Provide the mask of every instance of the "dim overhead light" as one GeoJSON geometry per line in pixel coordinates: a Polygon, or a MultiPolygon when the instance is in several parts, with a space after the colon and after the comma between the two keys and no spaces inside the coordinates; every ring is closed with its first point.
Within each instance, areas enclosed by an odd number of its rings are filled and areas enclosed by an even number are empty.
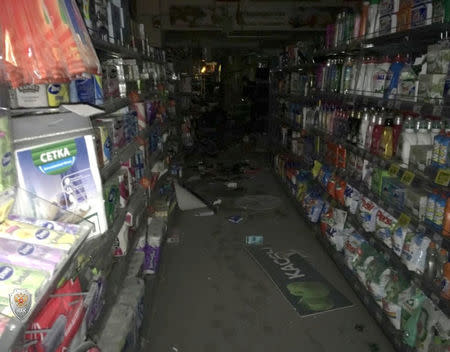
{"type": "Polygon", "coordinates": [[[200,72],[203,74],[206,73],[207,68],[208,67],[204,66],[202,67],[200,72]]]}

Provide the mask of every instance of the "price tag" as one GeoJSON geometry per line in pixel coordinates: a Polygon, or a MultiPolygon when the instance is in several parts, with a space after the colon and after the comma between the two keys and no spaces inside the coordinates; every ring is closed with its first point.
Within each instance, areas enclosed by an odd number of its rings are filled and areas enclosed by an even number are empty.
{"type": "Polygon", "coordinates": [[[400,168],[398,164],[391,164],[391,166],[390,166],[388,171],[389,175],[394,176],[392,177],[397,177],[400,170],[400,168]]]}
{"type": "Polygon", "coordinates": [[[413,172],[406,170],[403,174],[400,181],[404,184],[410,186],[412,182],[413,181],[415,176],[413,172]]]}
{"type": "Polygon", "coordinates": [[[443,186],[446,187],[449,185],[450,179],[450,169],[443,169],[438,172],[435,179],[435,183],[443,186]]]}
{"type": "Polygon", "coordinates": [[[403,213],[399,216],[396,226],[406,228],[409,224],[411,220],[411,218],[407,215],[403,213]]]}
{"type": "Polygon", "coordinates": [[[312,173],[314,178],[316,178],[318,175],[322,167],[322,165],[319,161],[315,160],[314,163],[314,165],[312,169],[312,173]]]}

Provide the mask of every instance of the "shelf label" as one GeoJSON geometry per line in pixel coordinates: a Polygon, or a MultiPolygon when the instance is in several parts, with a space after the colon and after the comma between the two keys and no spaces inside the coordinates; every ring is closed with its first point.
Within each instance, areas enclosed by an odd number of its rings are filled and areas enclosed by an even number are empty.
{"type": "Polygon", "coordinates": [[[442,169],[441,171],[440,169],[436,176],[435,181],[436,184],[446,187],[449,185],[450,179],[450,169],[442,169]]]}
{"type": "Polygon", "coordinates": [[[314,178],[318,178],[317,177],[322,167],[322,164],[317,160],[315,160],[314,163],[314,165],[312,169],[312,173],[314,178]]]}
{"type": "Polygon", "coordinates": [[[394,176],[392,177],[397,177],[400,170],[400,168],[398,164],[391,164],[388,171],[389,175],[394,176]]]}
{"type": "Polygon", "coordinates": [[[409,224],[411,220],[411,218],[407,215],[403,213],[399,216],[399,217],[397,221],[396,227],[399,227],[406,228],[409,224]]]}
{"type": "Polygon", "coordinates": [[[401,178],[401,182],[406,185],[410,186],[413,180],[414,180],[415,174],[412,172],[408,170],[404,172],[401,178]]]}

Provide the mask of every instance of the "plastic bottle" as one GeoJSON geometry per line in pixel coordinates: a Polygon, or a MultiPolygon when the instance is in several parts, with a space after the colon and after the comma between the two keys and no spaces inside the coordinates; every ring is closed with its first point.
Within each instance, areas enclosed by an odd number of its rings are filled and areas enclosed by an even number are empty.
{"type": "Polygon", "coordinates": [[[434,211],[433,223],[440,227],[444,224],[443,223],[445,212],[447,197],[443,194],[439,194],[436,199],[435,212],[434,211]]]}
{"type": "Polygon", "coordinates": [[[353,74],[353,59],[350,57],[348,57],[343,67],[342,73],[342,77],[341,81],[340,90],[341,93],[346,94],[351,90],[351,85],[353,74]]]}
{"type": "Polygon", "coordinates": [[[397,93],[402,100],[412,101],[416,101],[417,95],[416,89],[418,78],[417,74],[414,71],[410,62],[409,63],[409,58],[407,58],[402,68],[399,76],[397,93]]]}
{"type": "Polygon", "coordinates": [[[367,63],[365,75],[363,91],[363,95],[368,96],[373,96],[373,77],[376,70],[376,59],[373,57],[369,57],[367,63]]]}
{"type": "Polygon", "coordinates": [[[438,259],[438,252],[436,248],[436,244],[433,242],[431,242],[427,250],[425,271],[424,269],[423,277],[425,281],[426,282],[431,284],[434,280],[436,276],[437,271],[438,259]]]}
{"type": "Polygon", "coordinates": [[[377,119],[376,123],[373,128],[371,142],[370,152],[373,154],[378,155],[380,146],[381,139],[384,131],[384,121],[385,123],[384,114],[384,110],[377,119]]]}
{"type": "Polygon", "coordinates": [[[378,117],[375,111],[376,110],[373,110],[371,116],[369,124],[367,128],[365,140],[365,144],[364,148],[368,151],[370,151],[372,142],[372,135],[374,127],[377,121],[378,117]]]}
{"type": "Polygon", "coordinates": [[[427,125],[427,121],[422,119],[419,123],[419,128],[417,134],[417,144],[420,145],[432,145],[432,141],[430,132],[428,130],[427,125]]]}
{"type": "Polygon", "coordinates": [[[444,265],[443,274],[443,279],[441,285],[441,297],[447,300],[450,300],[450,262],[448,262],[444,265]]]}
{"type": "Polygon", "coordinates": [[[370,57],[364,57],[362,61],[359,71],[360,72],[356,72],[357,79],[356,84],[356,94],[363,95],[364,93],[365,84],[367,67],[370,61],[370,57]]]}
{"type": "Polygon", "coordinates": [[[362,5],[361,16],[361,22],[359,32],[359,37],[363,37],[366,35],[368,22],[368,15],[370,3],[369,1],[364,1],[362,5]]]}
{"type": "Polygon", "coordinates": [[[435,211],[436,207],[436,203],[438,195],[438,194],[437,190],[432,190],[434,191],[430,194],[428,196],[427,200],[426,213],[425,217],[427,221],[433,222],[434,218],[435,211]]]}
{"type": "Polygon", "coordinates": [[[386,55],[383,59],[379,60],[376,66],[375,71],[372,78],[372,88],[373,96],[382,98],[384,93],[385,88],[385,84],[389,69],[391,64],[391,59],[386,55]]]}
{"type": "Polygon", "coordinates": [[[385,120],[384,125],[383,134],[382,134],[379,146],[378,155],[386,159],[390,159],[393,155],[394,146],[393,129],[394,118],[391,116],[385,120]]]}
{"type": "Polygon", "coordinates": [[[368,11],[368,23],[367,38],[371,38],[378,35],[379,27],[379,20],[380,16],[379,11],[379,0],[370,0],[370,3],[368,11]]]}
{"type": "Polygon", "coordinates": [[[443,230],[442,232],[443,236],[450,237],[450,198],[447,198],[443,222],[443,230]]]}
{"type": "Polygon", "coordinates": [[[402,132],[400,138],[399,146],[400,148],[400,155],[403,163],[407,165],[409,164],[410,152],[411,146],[416,145],[417,145],[417,135],[414,129],[413,122],[408,120],[405,124],[405,128],[402,132]]]}
{"type": "Polygon", "coordinates": [[[448,261],[448,251],[442,248],[439,251],[437,263],[435,281],[439,283],[442,281],[444,274],[444,266],[448,261]]]}
{"type": "Polygon", "coordinates": [[[393,61],[389,69],[387,77],[386,76],[385,86],[384,99],[393,99],[397,93],[398,86],[400,74],[404,65],[402,58],[398,54],[393,61]]]}
{"type": "Polygon", "coordinates": [[[365,143],[367,131],[368,128],[370,123],[370,116],[369,111],[367,107],[364,107],[364,108],[361,121],[359,127],[357,145],[358,143],[358,147],[363,148],[365,147],[365,143]]]}
{"type": "Polygon", "coordinates": [[[341,13],[338,13],[336,22],[336,26],[334,42],[334,47],[336,47],[339,45],[339,41],[340,33],[342,29],[341,13]]]}
{"type": "Polygon", "coordinates": [[[398,146],[400,137],[402,130],[402,117],[398,112],[395,116],[394,120],[393,129],[393,155],[397,155],[398,151],[398,146]]]}
{"type": "Polygon", "coordinates": [[[351,123],[351,131],[350,136],[351,134],[351,138],[350,142],[355,145],[357,144],[358,140],[359,132],[362,119],[361,121],[362,114],[361,111],[359,111],[354,114],[353,119],[351,123]]]}

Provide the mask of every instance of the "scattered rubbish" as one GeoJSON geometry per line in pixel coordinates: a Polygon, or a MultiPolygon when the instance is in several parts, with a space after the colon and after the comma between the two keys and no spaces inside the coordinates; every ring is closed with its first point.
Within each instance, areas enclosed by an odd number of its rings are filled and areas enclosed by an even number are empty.
{"type": "Polygon", "coordinates": [[[207,205],[196,196],[189,191],[185,188],[179,185],[178,182],[174,182],[176,196],[179,208],[183,211],[203,208],[207,208],[207,205]]]}
{"type": "Polygon", "coordinates": [[[174,352],[178,352],[178,348],[177,348],[173,346],[172,349],[174,352]]]}
{"type": "Polygon", "coordinates": [[[215,215],[214,211],[210,210],[207,210],[200,212],[194,215],[197,216],[210,216],[215,215]]]}
{"type": "Polygon", "coordinates": [[[244,196],[237,199],[235,203],[236,207],[242,209],[258,211],[267,211],[275,209],[281,206],[281,199],[278,197],[267,195],[247,195],[249,196],[244,196]]]}
{"type": "Polygon", "coordinates": [[[365,328],[365,326],[361,324],[355,324],[354,328],[359,332],[363,332],[365,328]]]}
{"type": "Polygon", "coordinates": [[[248,245],[262,245],[263,243],[264,236],[258,235],[250,235],[245,237],[245,243],[248,245]]]}
{"type": "Polygon", "coordinates": [[[237,189],[238,185],[236,182],[229,182],[225,185],[230,189],[237,189]]]}
{"type": "Polygon", "coordinates": [[[218,199],[214,201],[213,204],[215,206],[222,204],[222,200],[220,199],[218,199]]]}
{"type": "Polygon", "coordinates": [[[228,221],[236,224],[240,223],[243,219],[243,217],[238,215],[236,215],[228,217],[228,221]]]}
{"type": "Polygon", "coordinates": [[[167,238],[166,242],[169,244],[179,244],[180,240],[180,236],[177,234],[173,234],[167,238]]]}
{"type": "Polygon", "coordinates": [[[376,352],[380,351],[379,345],[375,343],[369,343],[369,347],[371,352],[376,352]]]}

